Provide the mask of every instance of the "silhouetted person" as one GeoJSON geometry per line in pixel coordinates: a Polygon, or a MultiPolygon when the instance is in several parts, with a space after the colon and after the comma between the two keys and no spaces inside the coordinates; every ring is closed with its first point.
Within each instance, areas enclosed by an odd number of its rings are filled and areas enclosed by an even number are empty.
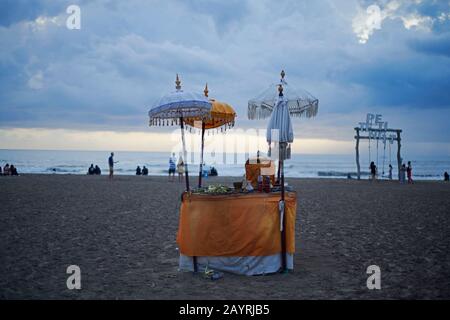
{"type": "Polygon", "coordinates": [[[88,175],[94,175],[94,166],[92,163],[91,165],[88,169],[88,175]]]}
{"type": "Polygon", "coordinates": [[[141,174],[141,170],[140,166],[137,166],[136,171],[136,175],[141,175],[142,173],[141,174]]]}
{"type": "Polygon", "coordinates": [[[218,173],[215,167],[212,167],[210,171],[210,176],[217,176],[218,174],[218,173]]]}
{"type": "Polygon", "coordinates": [[[4,166],[3,173],[5,176],[10,175],[10,166],[8,163],[4,166]]]}
{"type": "Polygon", "coordinates": [[[376,166],[373,161],[371,161],[369,169],[370,167],[371,177],[371,178],[373,182],[376,178],[377,169],[376,166]]]}
{"type": "Polygon", "coordinates": [[[117,161],[115,162],[113,158],[114,157],[114,153],[112,151],[111,154],[109,158],[108,157],[109,171],[109,178],[111,179],[113,178],[114,170],[114,164],[118,162],[117,161]]]}
{"type": "Polygon", "coordinates": [[[143,165],[142,171],[142,175],[143,175],[147,176],[148,174],[148,170],[145,165],[144,167],[143,165]]]}
{"type": "Polygon", "coordinates": [[[14,176],[18,176],[18,173],[16,167],[13,166],[15,165],[11,165],[10,168],[10,175],[14,176]]]}
{"type": "Polygon", "coordinates": [[[408,165],[406,170],[407,172],[408,184],[412,184],[413,183],[412,174],[412,168],[411,161],[408,161],[408,165]]]}
{"type": "Polygon", "coordinates": [[[446,173],[445,171],[444,176],[444,181],[448,181],[446,182],[450,181],[450,177],[447,171],[446,173]]]}
{"type": "Polygon", "coordinates": [[[391,164],[389,164],[389,177],[388,175],[390,181],[391,179],[392,181],[392,172],[393,168],[391,164]]]}
{"type": "Polygon", "coordinates": [[[101,175],[101,170],[98,166],[97,164],[94,169],[94,174],[97,175],[101,175]]]}

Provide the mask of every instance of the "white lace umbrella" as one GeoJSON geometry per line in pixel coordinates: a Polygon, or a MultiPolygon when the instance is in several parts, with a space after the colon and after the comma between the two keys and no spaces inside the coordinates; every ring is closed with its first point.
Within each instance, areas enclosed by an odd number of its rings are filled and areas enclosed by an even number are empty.
{"type": "Polygon", "coordinates": [[[148,114],[150,119],[148,124],[151,126],[159,126],[180,125],[182,138],[184,163],[185,167],[186,188],[189,192],[189,181],[185,140],[184,131],[184,119],[187,118],[202,121],[209,116],[212,104],[204,95],[191,92],[186,92],[181,89],[181,83],[177,73],[175,84],[176,82],[176,91],[166,95],[160,98],[151,109],[148,114]]]}
{"type": "Polygon", "coordinates": [[[306,117],[308,118],[316,116],[318,109],[318,99],[305,90],[295,88],[284,79],[285,75],[285,71],[281,71],[281,78],[280,83],[272,84],[264,91],[255,98],[248,101],[248,118],[252,120],[255,119],[264,119],[270,116],[279,98],[276,89],[280,84],[283,86],[283,95],[288,107],[290,115],[294,117],[306,117]]]}

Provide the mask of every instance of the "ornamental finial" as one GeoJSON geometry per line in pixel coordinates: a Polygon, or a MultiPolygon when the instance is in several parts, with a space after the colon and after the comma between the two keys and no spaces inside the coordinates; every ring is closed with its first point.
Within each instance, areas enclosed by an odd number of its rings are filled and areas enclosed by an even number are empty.
{"type": "Polygon", "coordinates": [[[278,87],[279,95],[280,97],[283,96],[283,86],[280,84],[278,87]]]}
{"type": "Polygon", "coordinates": [[[181,80],[180,82],[179,77],[177,73],[176,75],[176,79],[175,83],[176,85],[176,89],[179,90],[181,89],[181,80]]]}
{"type": "Polygon", "coordinates": [[[282,70],[280,76],[281,74],[281,80],[283,80],[285,76],[285,72],[286,71],[282,70]]]}
{"type": "Polygon", "coordinates": [[[208,97],[208,92],[209,94],[207,82],[205,86],[204,93],[205,97],[208,97]]]}

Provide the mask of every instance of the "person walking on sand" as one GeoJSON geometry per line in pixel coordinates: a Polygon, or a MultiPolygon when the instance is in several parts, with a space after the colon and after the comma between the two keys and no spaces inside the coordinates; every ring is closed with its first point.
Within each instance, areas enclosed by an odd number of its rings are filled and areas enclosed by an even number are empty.
{"type": "Polygon", "coordinates": [[[377,170],[376,166],[373,161],[372,161],[369,168],[371,173],[371,180],[374,181],[376,180],[376,176],[377,170]]]}
{"type": "Polygon", "coordinates": [[[392,180],[392,172],[393,168],[391,164],[389,164],[389,177],[388,175],[389,180],[392,180]]]}
{"type": "Polygon", "coordinates": [[[408,161],[408,165],[406,170],[407,172],[408,184],[413,184],[412,173],[412,168],[411,161],[408,161]]]}
{"type": "Polygon", "coordinates": [[[173,152],[172,157],[169,158],[169,169],[168,171],[169,175],[169,179],[170,181],[174,181],[176,167],[175,160],[176,162],[175,153],[174,154],[173,152]],[[171,178],[172,176],[172,180],[171,178]]]}
{"type": "Polygon", "coordinates": [[[183,181],[182,177],[183,179],[184,171],[184,163],[182,158],[180,155],[177,165],[177,169],[179,180],[178,178],[179,182],[181,182],[183,181]]]}
{"type": "Polygon", "coordinates": [[[119,161],[114,161],[113,156],[114,158],[114,152],[111,152],[111,154],[109,158],[108,157],[109,171],[109,178],[111,179],[113,178],[114,170],[114,164],[118,162],[119,161]]]}

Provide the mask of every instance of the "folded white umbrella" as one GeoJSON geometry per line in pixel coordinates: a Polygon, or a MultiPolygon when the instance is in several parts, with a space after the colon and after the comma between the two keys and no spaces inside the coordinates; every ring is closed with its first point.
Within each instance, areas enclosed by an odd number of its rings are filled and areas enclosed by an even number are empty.
{"type": "Polygon", "coordinates": [[[273,109],[267,128],[266,133],[266,139],[270,147],[273,142],[278,143],[279,149],[279,154],[278,158],[281,160],[290,159],[289,147],[289,143],[293,143],[294,137],[292,123],[288,108],[287,100],[284,97],[281,92],[273,109]]]}

